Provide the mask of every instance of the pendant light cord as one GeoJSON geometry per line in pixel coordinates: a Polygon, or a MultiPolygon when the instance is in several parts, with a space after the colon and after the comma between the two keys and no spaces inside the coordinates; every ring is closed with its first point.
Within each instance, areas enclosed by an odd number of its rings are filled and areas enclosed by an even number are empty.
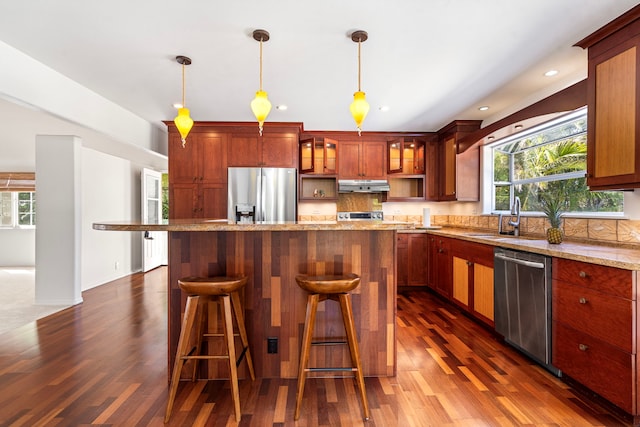
{"type": "Polygon", "coordinates": [[[262,83],[263,77],[262,79],[263,73],[262,63],[263,61],[263,40],[261,36],[260,41],[260,66],[259,71],[260,69],[259,76],[259,90],[262,91],[262,83]]]}
{"type": "Polygon", "coordinates": [[[185,101],[185,65],[183,61],[182,68],[182,107],[185,108],[186,108],[185,101]]]}
{"type": "Polygon", "coordinates": [[[361,41],[362,40],[358,39],[358,92],[362,91],[361,90],[361,41]]]}

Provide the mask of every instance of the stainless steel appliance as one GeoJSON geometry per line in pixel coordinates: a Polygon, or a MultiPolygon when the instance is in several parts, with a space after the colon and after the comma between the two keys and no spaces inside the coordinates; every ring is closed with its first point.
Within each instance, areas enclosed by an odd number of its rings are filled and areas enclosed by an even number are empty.
{"type": "Polygon", "coordinates": [[[354,221],[379,220],[379,221],[383,220],[383,211],[373,211],[369,212],[337,212],[337,221],[354,221]]]}
{"type": "Polygon", "coordinates": [[[228,220],[241,223],[295,221],[296,219],[297,187],[296,168],[257,168],[229,167],[228,172],[228,220]]]}
{"type": "Polygon", "coordinates": [[[339,193],[350,193],[354,192],[361,193],[375,193],[386,192],[390,191],[390,186],[387,180],[338,180],[338,189],[339,193]]]}
{"type": "Polygon", "coordinates": [[[494,252],[494,318],[496,331],[505,337],[505,341],[518,348],[556,375],[560,376],[561,372],[551,365],[552,346],[551,333],[551,258],[543,255],[495,247],[494,252]]]}

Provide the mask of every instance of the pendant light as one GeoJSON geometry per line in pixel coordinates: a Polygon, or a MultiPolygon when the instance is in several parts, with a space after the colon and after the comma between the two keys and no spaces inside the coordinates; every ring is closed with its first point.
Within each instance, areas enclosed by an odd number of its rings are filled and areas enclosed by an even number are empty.
{"type": "Polygon", "coordinates": [[[176,61],[182,65],[182,106],[178,110],[178,115],[175,117],[174,122],[181,136],[182,146],[184,148],[186,144],[186,138],[192,127],[194,122],[189,115],[189,110],[185,106],[185,67],[191,64],[191,59],[185,56],[177,56],[176,61]]]}
{"type": "Polygon", "coordinates": [[[358,134],[360,137],[362,124],[370,108],[365,97],[365,93],[361,91],[361,43],[368,39],[368,35],[366,31],[359,30],[352,33],[351,37],[353,41],[358,43],[358,91],[354,93],[354,99],[350,106],[351,113],[356,123],[358,134]]]}
{"type": "Polygon", "coordinates": [[[267,97],[267,92],[262,90],[262,72],[263,50],[263,42],[268,41],[270,37],[268,32],[262,29],[258,29],[253,32],[253,37],[255,40],[260,42],[260,64],[259,85],[259,89],[256,93],[256,97],[251,102],[251,108],[259,124],[259,132],[261,136],[263,132],[263,124],[271,109],[271,104],[267,97]]]}

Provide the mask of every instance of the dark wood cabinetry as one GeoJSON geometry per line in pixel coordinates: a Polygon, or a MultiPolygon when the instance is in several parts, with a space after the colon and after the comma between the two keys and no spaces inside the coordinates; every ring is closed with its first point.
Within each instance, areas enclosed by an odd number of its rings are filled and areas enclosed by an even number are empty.
{"type": "Polygon", "coordinates": [[[589,154],[587,158],[587,183],[592,190],[636,188],[640,187],[640,5],[636,7],[576,44],[583,48],[588,48],[588,113],[587,150],[589,154]]]}
{"type": "Polygon", "coordinates": [[[299,146],[299,168],[301,174],[324,174],[333,175],[337,174],[337,149],[338,141],[328,138],[319,138],[310,138],[301,140],[299,146]]]}
{"type": "Polygon", "coordinates": [[[397,286],[425,286],[427,283],[427,246],[428,244],[427,235],[423,233],[397,233],[397,286]]]}
{"type": "Polygon", "coordinates": [[[226,162],[228,134],[208,131],[200,129],[191,132],[187,140],[186,146],[182,147],[179,134],[174,130],[169,131],[169,217],[173,219],[184,218],[226,218],[227,182],[226,162]]]}
{"type": "Polygon", "coordinates": [[[452,301],[480,320],[492,326],[494,322],[494,291],[493,246],[456,240],[451,244],[452,272],[452,301]]]}
{"type": "Polygon", "coordinates": [[[235,131],[230,135],[228,151],[228,166],[233,167],[298,167],[298,145],[299,133],[290,131],[283,131],[276,129],[265,128],[262,136],[252,133],[245,133],[245,131],[235,131]]]}
{"type": "Polygon", "coordinates": [[[637,418],[639,410],[638,395],[637,343],[638,339],[637,272],[563,259],[554,258],[552,269],[553,306],[552,310],[553,328],[553,364],[567,375],[576,380],[637,418]]]}
{"type": "Polygon", "coordinates": [[[451,123],[438,132],[438,146],[428,145],[426,150],[428,156],[433,156],[435,150],[437,161],[433,157],[427,160],[427,167],[431,166],[435,168],[435,182],[427,181],[430,186],[427,191],[428,200],[451,201],[478,201],[480,192],[479,183],[480,163],[479,146],[475,145],[469,147],[459,143],[462,137],[480,129],[481,121],[471,120],[458,120],[451,123]]]}
{"type": "Polygon", "coordinates": [[[428,247],[427,266],[428,270],[427,277],[427,285],[435,291],[450,300],[452,293],[452,259],[450,249],[451,249],[452,239],[442,237],[433,235],[428,235],[428,247]]]}
{"type": "Polygon", "coordinates": [[[387,157],[388,161],[387,170],[388,174],[425,174],[425,148],[426,142],[422,139],[411,137],[401,137],[395,138],[387,142],[387,157]]]}
{"type": "Polygon", "coordinates": [[[338,148],[338,174],[341,179],[384,179],[386,176],[386,142],[382,141],[366,140],[360,141],[346,140],[340,142],[338,148]]]}
{"type": "Polygon", "coordinates": [[[285,124],[270,124],[266,126],[262,137],[258,136],[257,127],[254,123],[196,122],[187,139],[186,147],[182,147],[179,135],[172,121],[166,122],[169,133],[169,215],[170,219],[197,218],[227,218],[227,166],[254,167],[258,166],[281,167],[297,167],[298,157],[298,142],[301,124],[297,123],[285,124]]]}

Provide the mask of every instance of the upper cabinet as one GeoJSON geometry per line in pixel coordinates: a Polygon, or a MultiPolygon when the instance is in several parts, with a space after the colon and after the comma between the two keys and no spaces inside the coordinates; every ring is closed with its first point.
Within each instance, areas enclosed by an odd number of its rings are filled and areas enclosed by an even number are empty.
{"type": "Polygon", "coordinates": [[[388,162],[387,169],[387,173],[392,174],[425,174],[425,148],[426,142],[422,139],[410,137],[399,137],[387,142],[387,156],[388,162]]]}
{"type": "Polygon", "coordinates": [[[352,141],[340,141],[338,148],[338,157],[339,159],[338,172],[340,179],[384,179],[386,176],[386,141],[364,140],[352,141]]]}
{"type": "Polygon", "coordinates": [[[227,176],[227,149],[228,137],[226,133],[195,127],[189,135],[184,148],[180,141],[180,136],[174,127],[169,127],[169,174],[169,218],[174,219],[201,218],[226,218],[227,176]]]}
{"type": "Polygon", "coordinates": [[[640,5],[631,10],[576,44],[588,50],[588,100],[587,183],[592,190],[640,188],[640,5]]]}
{"type": "Polygon", "coordinates": [[[337,141],[329,138],[322,138],[312,138],[301,140],[299,149],[300,153],[299,168],[301,174],[327,174],[332,175],[337,173],[337,141]]]}
{"type": "Polygon", "coordinates": [[[469,147],[461,145],[459,141],[462,137],[479,129],[482,121],[474,120],[456,120],[438,132],[438,144],[431,143],[427,145],[427,169],[432,166],[431,172],[436,174],[426,181],[428,185],[427,194],[428,200],[451,201],[478,201],[480,192],[479,184],[480,164],[479,147],[476,145],[469,147]]]}
{"type": "Polygon", "coordinates": [[[233,167],[297,167],[298,159],[298,148],[299,132],[293,130],[289,131],[285,130],[264,128],[263,136],[259,136],[256,129],[256,133],[246,133],[246,129],[235,131],[231,133],[228,150],[228,166],[233,167]]]}

